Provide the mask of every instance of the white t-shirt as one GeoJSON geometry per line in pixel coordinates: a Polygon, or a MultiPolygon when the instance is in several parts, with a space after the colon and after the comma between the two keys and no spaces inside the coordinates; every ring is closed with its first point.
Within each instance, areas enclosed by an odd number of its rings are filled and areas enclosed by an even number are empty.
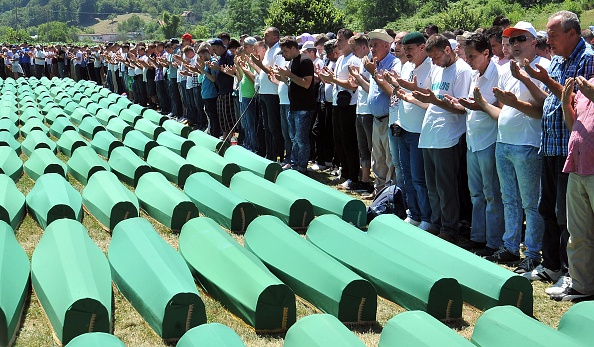
{"type": "Polygon", "coordinates": [[[74,65],[80,65],[82,62],[83,57],[83,53],[79,50],[75,53],[74,65]]]}
{"type": "MultiPolygon", "coordinates": [[[[288,92],[289,92],[288,85],[281,81],[279,81],[277,92],[279,97],[280,102],[278,103],[281,105],[289,105],[290,103],[288,92]]],[[[290,62],[286,62],[284,63],[285,67],[288,67],[290,62]]]]}
{"type": "MultiPolygon", "coordinates": [[[[286,64],[285,60],[281,54],[279,54],[281,51],[278,41],[273,47],[268,48],[262,61],[263,65],[268,67],[272,67],[276,65],[281,66],[285,66],[286,64]]],[[[278,95],[278,86],[274,83],[269,80],[265,72],[262,70],[260,73],[260,87],[259,94],[267,94],[278,95]]]]}
{"type": "MultiPolygon", "coordinates": [[[[421,130],[419,142],[419,148],[427,148],[442,149],[452,147],[458,143],[461,135],[465,133],[466,125],[465,114],[456,114],[431,104],[426,111],[421,130]]],[[[461,59],[457,59],[453,64],[445,68],[435,66],[431,73],[431,86],[430,88],[439,99],[443,99],[446,94],[458,98],[467,97],[469,92],[470,84],[472,76],[472,70],[468,64],[461,59]]]]}
{"type": "MultiPolygon", "coordinates": [[[[401,100],[397,103],[397,118],[395,122],[406,131],[413,133],[421,133],[422,126],[426,111],[426,110],[414,104],[401,100]]],[[[417,67],[413,62],[408,62],[403,65],[401,72],[401,78],[412,82],[416,75],[418,87],[425,89],[430,87],[431,83],[431,72],[434,67],[430,58],[428,57],[417,67]]],[[[403,89],[408,93],[411,91],[403,89]]]]}
{"type": "MultiPolygon", "coordinates": [[[[357,89],[358,95],[356,113],[359,114],[372,114],[368,104],[368,94],[360,85],[357,89]]],[[[368,81],[372,78],[370,74],[364,67],[362,63],[359,69],[359,72],[362,77],[368,81]]],[[[370,52],[368,57],[371,61],[372,57],[370,52]]]]}
{"type": "MultiPolygon", "coordinates": [[[[326,83],[324,86],[324,91],[325,101],[328,102],[332,102],[333,98],[333,93],[334,85],[330,83],[326,83]]],[[[336,62],[331,61],[328,65],[328,69],[331,71],[334,71],[336,67],[336,62]]]]}
{"type": "MultiPolygon", "coordinates": [[[[467,109],[466,135],[468,151],[476,152],[482,150],[492,145],[497,140],[497,121],[491,117],[484,111],[475,111],[467,109]]],[[[496,100],[492,88],[498,86],[499,78],[499,70],[496,62],[490,61],[489,65],[481,77],[477,71],[473,71],[473,77],[469,93],[469,97],[473,97],[474,88],[478,87],[482,95],[489,104],[495,104],[496,100]]]]}
{"type": "MultiPolygon", "coordinates": [[[[340,56],[336,63],[336,67],[334,73],[335,78],[339,80],[349,80],[349,75],[348,66],[361,67],[361,60],[351,53],[347,56],[340,56]]],[[[340,86],[335,85],[333,89],[333,105],[336,106],[337,104],[337,96],[339,92],[346,89],[340,86]]],[[[349,90],[351,93],[351,100],[350,105],[356,105],[358,98],[358,94],[357,90],[353,91],[349,90]]]]}
{"type": "MultiPolygon", "coordinates": [[[[498,120],[498,125],[497,142],[505,143],[515,145],[528,145],[538,148],[540,145],[541,129],[541,119],[532,118],[516,109],[506,105],[504,105],[501,110],[498,120]]],[[[516,95],[519,101],[531,101],[533,98],[527,87],[521,82],[512,76],[509,64],[501,70],[499,81],[499,88],[506,91],[510,91],[516,95]]],[[[537,63],[547,70],[551,62],[548,59],[538,56],[529,64],[534,68],[537,63]]],[[[540,81],[532,79],[535,84],[542,88],[544,87],[540,81]]]]}

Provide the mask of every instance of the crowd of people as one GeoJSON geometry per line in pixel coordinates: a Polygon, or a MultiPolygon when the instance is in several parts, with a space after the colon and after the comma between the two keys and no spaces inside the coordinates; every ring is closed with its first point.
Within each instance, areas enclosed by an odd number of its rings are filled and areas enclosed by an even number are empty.
{"type": "Polygon", "coordinates": [[[564,10],[550,16],[545,31],[537,31],[531,23],[521,21],[512,26],[508,19],[499,15],[491,27],[468,32],[461,30],[440,32],[436,25],[428,25],[422,33],[378,29],[362,34],[344,28],[335,33],[283,37],[277,28],[268,27],[262,37],[243,35],[236,41],[227,32],[204,42],[195,42],[190,34],[166,42],[110,43],[100,46],[3,46],[0,77],[43,76],[93,80],[141,105],[160,110],[162,114],[227,141],[237,133],[239,145],[283,165],[283,169],[305,173],[324,170],[335,175],[334,183],[341,189],[357,191],[370,200],[386,185],[397,184],[405,194],[408,211],[407,222],[496,263],[516,264],[515,272],[529,279],[556,282],[545,291],[555,300],[586,300],[594,297],[594,184],[594,60],[592,30],[582,29],[577,15],[564,10]],[[466,220],[471,229],[467,238],[460,235],[466,220]]]}

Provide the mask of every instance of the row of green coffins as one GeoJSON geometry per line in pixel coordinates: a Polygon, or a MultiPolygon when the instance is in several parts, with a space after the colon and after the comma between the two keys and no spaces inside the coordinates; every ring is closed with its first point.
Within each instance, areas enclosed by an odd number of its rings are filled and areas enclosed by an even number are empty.
{"type": "MultiPolygon", "coordinates": [[[[216,149],[218,145],[211,145],[214,138],[197,130],[189,134],[192,141],[186,140],[180,136],[169,131],[161,132],[157,141],[153,141],[138,130],[131,130],[125,135],[123,143],[139,155],[147,159],[148,164],[165,175],[169,180],[183,187],[188,176],[196,170],[207,172],[220,182],[227,186],[231,185],[231,178],[241,169],[250,170],[263,177],[273,180],[277,178],[280,168],[278,164],[266,160],[242,148],[237,146],[225,152],[225,158],[201,146],[194,146],[194,143],[200,143],[216,149]],[[175,153],[179,147],[186,158],[175,153]],[[227,160],[238,161],[238,165],[227,160]],[[150,155],[152,149],[156,149],[154,154],[150,155]]],[[[346,220],[358,226],[365,226],[365,208],[363,203],[307,178],[295,176],[291,178],[300,178],[302,185],[297,185],[290,179],[283,179],[278,182],[283,189],[279,191],[277,186],[268,186],[280,197],[281,205],[271,201],[267,204],[259,205],[261,213],[270,213],[271,210],[293,227],[306,227],[308,222],[313,218],[313,214],[338,213],[346,220]],[[306,195],[307,202],[294,196],[291,191],[306,195]],[[310,207],[308,201],[313,201],[314,205],[310,207]],[[306,185],[306,192],[300,187],[306,185]],[[280,210],[277,206],[284,206],[280,210]]],[[[77,129],[84,135],[92,138],[91,145],[98,153],[111,158],[112,151],[123,144],[114,135],[118,132],[104,132],[102,126],[92,117],[85,117],[77,129]],[[94,120],[98,125],[87,132],[81,131],[86,120],[94,120]]],[[[65,112],[53,122],[52,127],[59,123],[64,123],[54,135],[59,137],[57,148],[67,156],[71,156],[76,148],[90,144],[74,131],[72,124],[66,120],[65,112]]],[[[137,186],[139,177],[150,169],[148,165],[136,159],[131,159],[128,151],[121,149],[115,153],[117,162],[121,162],[122,170],[114,170],[124,182],[137,186]]],[[[43,134],[43,124],[34,116],[29,122],[39,122],[39,127],[32,128],[22,146],[25,153],[30,156],[36,148],[46,148],[55,152],[56,144],[43,134]]],[[[226,227],[230,227],[233,223],[226,222],[226,227]]],[[[260,180],[261,185],[267,185],[264,181],[260,180]]],[[[54,163],[58,159],[50,158],[54,163]]]]}

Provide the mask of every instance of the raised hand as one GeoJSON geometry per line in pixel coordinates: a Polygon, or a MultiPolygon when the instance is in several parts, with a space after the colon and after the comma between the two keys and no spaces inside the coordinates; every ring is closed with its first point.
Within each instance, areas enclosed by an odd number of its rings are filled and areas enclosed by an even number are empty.
{"type": "Polygon", "coordinates": [[[594,84],[593,84],[586,80],[583,76],[579,76],[576,80],[576,84],[578,88],[589,100],[594,101],[594,84]]]}
{"type": "Polygon", "coordinates": [[[561,103],[564,105],[571,105],[575,96],[574,89],[574,81],[577,86],[577,81],[572,78],[568,78],[565,83],[563,87],[561,98],[561,103]]]}
{"type": "Polygon", "coordinates": [[[493,91],[494,95],[498,101],[505,105],[512,106],[517,100],[517,96],[513,93],[509,91],[505,91],[500,89],[494,86],[493,91]]]}
{"type": "Polygon", "coordinates": [[[524,66],[525,70],[531,77],[543,82],[549,78],[548,72],[545,68],[538,64],[535,64],[536,69],[532,67],[529,63],[528,59],[525,59],[525,64],[524,66]]]}
{"type": "Polygon", "coordinates": [[[421,89],[421,91],[414,91],[412,92],[412,96],[418,100],[424,103],[434,103],[438,100],[434,93],[429,89],[421,89]]]}
{"type": "MultiPolygon", "coordinates": [[[[526,79],[530,78],[530,76],[526,71],[521,69],[519,65],[516,61],[510,61],[510,67],[512,76],[517,79],[521,81],[523,81],[526,79]]],[[[527,65],[529,66],[529,62],[527,65]]]]}
{"type": "Polygon", "coordinates": [[[410,82],[399,77],[396,80],[399,85],[403,88],[407,89],[408,90],[415,90],[413,89],[417,88],[417,75],[413,76],[413,80],[414,81],[410,82]]]}

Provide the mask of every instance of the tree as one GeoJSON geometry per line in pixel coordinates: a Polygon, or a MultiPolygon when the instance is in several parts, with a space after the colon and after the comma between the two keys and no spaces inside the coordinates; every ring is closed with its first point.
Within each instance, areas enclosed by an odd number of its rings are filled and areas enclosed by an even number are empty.
{"type": "Polygon", "coordinates": [[[164,11],[162,17],[162,24],[161,29],[165,37],[165,38],[169,38],[176,37],[178,33],[180,22],[180,17],[177,15],[171,15],[168,11],[164,11]]]}
{"type": "Polygon", "coordinates": [[[270,8],[268,17],[265,21],[266,25],[277,27],[283,34],[296,35],[305,32],[315,33],[331,31],[336,31],[344,26],[344,15],[342,11],[336,8],[332,0],[274,0],[270,8]]]}
{"type": "Polygon", "coordinates": [[[131,17],[126,20],[125,20],[120,23],[118,23],[118,32],[133,32],[144,31],[145,23],[146,25],[145,21],[136,14],[133,14],[131,17]]]}
{"type": "Polygon", "coordinates": [[[205,25],[197,24],[191,32],[191,33],[194,38],[201,39],[209,38],[211,36],[209,28],[205,25]]]}
{"type": "Polygon", "coordinates": [[[227,2],[228,10],[228,16],[227,18],[228,22],[227,26],[233,33],[242,34],[253,34],[258,31],[264,26],[264,22],[263,18],[260,14],[259,2],[255,0],[230,0],[227,2]]]}
{"type": "Polygon", "coordinates": [[[76,29],[69,27],[66,23],[54,21],[42,24],[40,24],[37,29],[38,40],[45,42],[67,42],[73,39],[76,33],[76,29]]]}

